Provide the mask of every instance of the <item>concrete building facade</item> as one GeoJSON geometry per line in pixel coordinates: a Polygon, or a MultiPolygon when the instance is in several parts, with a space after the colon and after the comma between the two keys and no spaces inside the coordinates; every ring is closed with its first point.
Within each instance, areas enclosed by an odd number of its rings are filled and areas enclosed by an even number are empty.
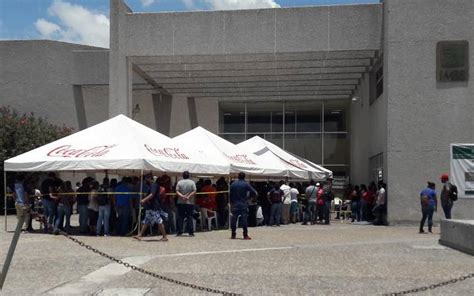
{"type": "MultiPolygon", "coordinates": [[[[473,59],[471,45],[474,35],[474,2],[469,0],[385,0],[380,4],[246,10],[167,13],[133,13],[123,0],[111,0],[110,18],[111,22],[110,50],[51,41],[0,41],[1,103],[26,112],[32,111],[49,118],[52,122],[82,129],[121,112],[167,135],[174,136],[200,125],[234,142],[260,135],[293,152],[325,165],[354,184],[367,183],[382,178],[388,185],[389,219],[395,222],[415,221],[419,219],[419,192],[429,180],[436,181],[441,174],[449,171],[449,143],[474,143],[474,91],[472,77],[469,73],[473,59]]],[[[462,199],[456,202],[453,213],[456,218],[474,218],[474,200],[462,199]]]]}

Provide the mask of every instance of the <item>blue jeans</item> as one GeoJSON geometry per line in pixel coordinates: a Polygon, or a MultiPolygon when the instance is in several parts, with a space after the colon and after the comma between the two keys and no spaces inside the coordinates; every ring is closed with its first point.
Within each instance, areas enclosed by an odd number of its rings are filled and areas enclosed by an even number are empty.
{"type": "Polygon", "coordinates": [[[116,207],[118,218],[118,232],[117,230],[118,235],[123,236],[124,236],[128,233],[131,214],[131,210],[130,206],[118,206],[116,207]]]}
{"type": "Polygon", "coordinates": [[[57,230],[63,227],[64,219],[65,216],[65,225],[64,229],[66,232],[69,231],[70,227],[70,219],[72,212],[72,207],[67,205],[64,205],[60,204],[57,209],[57,213],[55,223],[55,230],[57,230]]]}
{"type": "Polygon", "coordinates": [[[194,219],[193,215],[195,206],[191,204],[177,204],[178,215],[177,224],[177,233],[178,235],[182,234],[183,230],[183,224],[185,217],[187,220],[187,227],[189,235],[193,235],[194,233],[193,220],[194,219]]]}
{"type": "Polygon", "coordinates": [[[352,221],[353,223],[356,218],[357,221],[361,221],[360,206],[360,201],[354,201],[351,203],[352,221]]]}
{"type": "Polygon", "coordinates": [[[104,225],[104,235],[109,235],[110,233],[109,223],[110,219],[111,207],[110,205],[105,205],[103,206],[99,206],[99,211],[97,225],[97,230],[96,234],[100,236],[102,229],[102,225],[104,225]]]}
{"type": "Polygon", "coordinates": [[[306,224],[308,221],[313,222],[316,220],[316,201],[310,201],[306,207],[305,210],[304,224],[306,224]]]}
{"type": "Polygon", "coordinates": [[[271,207],[271,213],[270,218],[269,225],[275,225],[273,224],[280,225],[280,222],[282,210],[282,203],[273,203],[271,207]]]}
{"type": "Polygon", "coordinates": [[[88,205],[86,204],[78,204],[77,207],[79,214],[79,224],[80,232],[85,233],[88,231],[88,205]]]}
{"type": "Polygon", "coordinates": [[[426,219],[427,217],[428,219],[428,231],[431,232],[432,230],[432,220],[434,212],[434,207],[426,206],[424,207],[422,207],[422,218],[420,222],[420,232],[424,231],[423,230],[426,219]]]}
{"type": "Polygon", "coordinates": [[[232,235],[235,236],[236,232],[236,226],[238,217],[240,216],[240,223],[243,229],[243,235],[244,237],[248,236],[248,211],[249,213],[248,205],[242,205],[234,205],[232,209],[232,213],[231,226],[232,235]]]}
{"type": "Polygon", "coordinates": [[[47,220],[49,226],[54,226],[55,218],[55,217],[57,214],[57,207],[54,201],[46,199],[42,199],[42,202],[44,210],[44,215],[47,220]]]}
{"type": "Polygon", "coordinates": [[[452,205],[442,205],[442,206],[445,216],[446,219],[451,219],[451,213],[452,205]]]}

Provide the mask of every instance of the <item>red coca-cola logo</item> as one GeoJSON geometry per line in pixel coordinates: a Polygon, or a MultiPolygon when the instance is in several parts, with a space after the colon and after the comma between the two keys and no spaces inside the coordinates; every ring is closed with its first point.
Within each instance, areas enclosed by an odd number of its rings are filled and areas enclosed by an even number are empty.
{"type": "Polygon", "coordinates": [[[305,169],[308,167],[305,164],[297,159],[291,159],[289,162],[293,165],[299,168],[305,169]]]}
{"type": "Polygon", "coordinates": [[[181,152],[180,152],[179,148],[174,147],[174,148],[169,147],[163,148],[158,148],[152,147],[146,144],[145,143],[145,148],[151,153],[156,156],[165,157],[175,159],[189,159],[189,157],[185,154],[181,152]]]}
{"type": "Polygon", "coordinates": [[[256,163],[250,159],[248,158],[246,154],[237,154],[232,156],[224,153],[225,156],[229,159],[238,163],[244,164],[248,164],[255,165],[256,163]]]}
{"type": "Polygon", "coordinates": [[[52,157],[75,158],[99,157],[103,156],[109,152],[112,148],[117,145],[109,145],[97,146],[87,149],[81,149],[73,148],[72,145],[64,145],[55,148],[46,154],[47,156],[52,157]]]}

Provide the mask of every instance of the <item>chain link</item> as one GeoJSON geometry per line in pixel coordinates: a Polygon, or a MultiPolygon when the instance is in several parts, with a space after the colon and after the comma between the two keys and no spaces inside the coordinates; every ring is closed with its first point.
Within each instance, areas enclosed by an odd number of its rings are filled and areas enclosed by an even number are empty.
{"type": "Polygon", "coordinates": [[[194,289],[211,293],[224,295],[229,296],[238,296],[243,295],[237,293],[224,291],[212,288],[205,287],[185,282],[164,276],[144,269],[129,263],[123,261],[101,251],[83,242],[63,231],[59,231],[59,233],[80,246],[85,248],[95,253],[116,263],[124,266],[133,270],[149,276],[175,284],[194,289]]]}
{"type": "Polygon", "coordinates": [[[471,274],[464,275],[454,279],[452,279],[438,283],[420,287],[402,291],[398,292],[394,292],[385,294],[382,295],[387,296],[392,296],[405,295],[413,293],[417,293],[422,291],[426,291],[430,289],[433,289],[460,282],[465,280],[468,279],[474,278],[474,273],[469,273],[471,274]]]}

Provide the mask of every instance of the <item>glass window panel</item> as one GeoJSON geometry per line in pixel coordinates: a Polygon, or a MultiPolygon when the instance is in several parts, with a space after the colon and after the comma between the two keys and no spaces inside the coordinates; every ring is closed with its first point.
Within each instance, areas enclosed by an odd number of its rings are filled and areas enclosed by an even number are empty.
{"type": "Polygon", "coordinates": [[[271,117],[272,115],[272,127],[271,132],[283,132],[283,112],[281,111],[275,111],[277,112],[272,112],[271,117]]]}
{"type": "Polygon", "coordinates": [[[242,102],[221,102],[219,105],[220,111],[219,132],[224,133],[245,133],[245,104],[242,102]]]}
{"type": "MultiPolygon", "coordinates": [[[[319,101],[291,101],[287,102],[285,108],[287,112],[294,112],[295,120],[295,125],[294,130],[297,132],[321,132],[321,117],[322,103],[319,101]]],[[[288,131],[292,132],[292,125],[286,125],[290,128],[288,131]]]]}
{"type": "Polygon", "coordinates": [[[265,134],[265,139],[271,142],[279,147],[283,147],[283,134],[281,133],[277,133],[279,134],[265,134]]]}
{"type": "Polygon", "coordinates": [[[324,134],[324,164],[349,164],[349,151],[348,138],[347,134],[324,134]]]}
{"type": "Polygon", "coordinates": [[[317,164],[321,164],[322,160],[322,147],[321,134],[299,134],[292,133],[288,134],[285,134],[285,150],[286,150],[294,154],[309,160],[317,164]]]}
{"type": "Polygon", "coordinates": [[[324,128],[326,132],[346,131],[346,119],[348,107],[347,105],[347,101],[326,101],[324,107],[324,128]]]}
{"type": "Polygon", "coordinates": [[[285,111],[285,133],[294,133],[296,130],[296,112],[294,111],[285,111]]]}
{"type": "Polygon", "coordinates": [[[247,125],[248,123],[247,130],[249,132],[270,132],[271,128],[271,113],[267,111],[248,111],[247,116],[247,125]]]}
{"type": "Polygon", "coordinates": [[[265,134],[263,133],[247,133],[247,134],[246,138],[249,139],[255,136],[258,136],[264,139],[265,138],[265,134]]]}
{"type": "Polygon", "coordinates": [[[245,135],[243,134],[220,134],[219,136],[235,144],[237,144],[245,140],[245,135]]]}

